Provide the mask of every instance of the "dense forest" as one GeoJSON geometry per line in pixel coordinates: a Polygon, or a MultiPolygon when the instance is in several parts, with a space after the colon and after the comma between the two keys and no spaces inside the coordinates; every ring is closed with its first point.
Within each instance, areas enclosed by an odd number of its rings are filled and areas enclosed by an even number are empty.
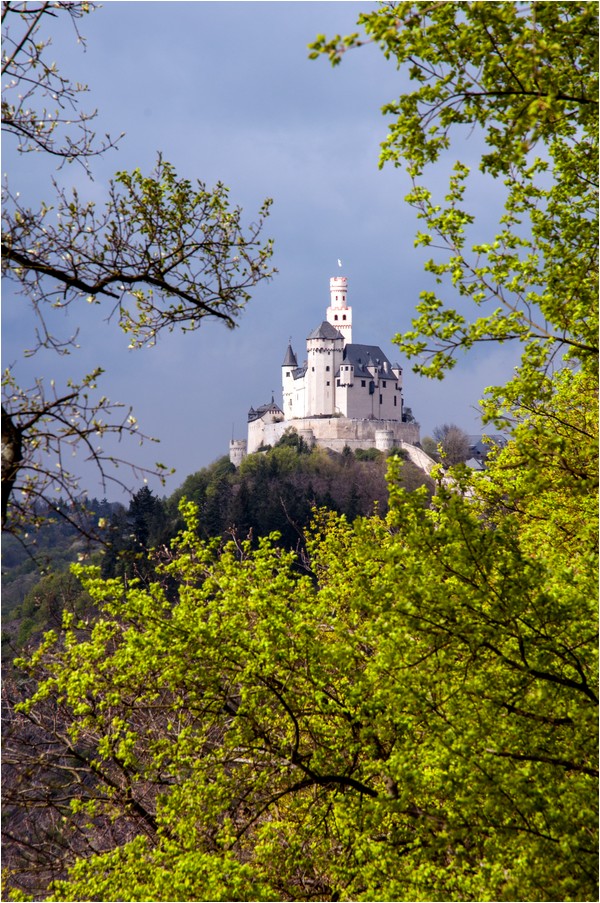
{"type": "MultiPolygon", "coordinates": [[[[44,494],[48,465],[25,480],[29,495],[11,522],[11,499],[24,467],[66,435],[52,431],[65,397],[28,405],[8,381],[10,398],[23,407],[3,414],[3,510],[8,530],[40,519],[41,580],[11,543],[6,547],[13,575],[5,644],[10,652],[3,688],[4,896],[13,900],[591,901],[598,900],[598,8],[594,3],[389,3],[358,15],[358,31],[344,37],[318,35],[309,52],[337,64],[369,42],[406,74],[405,91],[383,111],[391,119],[380,162],[405,168],[413,183],[408,199],[419,217],[418,245],[430,248],[435,290],[422,291],[411,329],[393,339],[419,374],[440,379],[464,350],[510,341],[519,351],[519,364],[480,401],[484,421],[509,439],[489,454],[483,472],[456,463],[425,476],[401,456],[309,449],[293,434],[234,469],[225,458],[189,477],[171,498],[161,499],[142,486],[124,508],[98,506],[91,546],[30,503],[44,494]],[[441,197],[432,171],[460,133],[485,137],[478,176],[505,194],[495,233],[484,237],[469,206],[470,168],[457,160],[441,197]]],[[[174,269],[191,249],[176,233],[190,226],[190,187],[169,168],[157,180],[134,176],[127,184],[143,191],[107,239],[108,250],[125,248],[139,225],[143,241],[170,244],[174,269]]],[[[154,327],[186,321],[194,304],[206,315],[220,310],[218,298],[205,303],[185,289],[186,270],[163,308],[136,289],[138,317],[120,324],[140,343],[154,327]]],[[[42,235],[32,258],[8,238],[7,265],[34,290],[47,240],[42,235]]],[[[265,276],[266,248],[237,288],[225,284],[222,316],[235,316],[252,280],[265,276]]],[[[73,290],[72,255],[56,267],[55,278],[73,290]]],[[[231,261],[228,228],[211,274],[231,261]]],[[[86,263],[106,267],[106,247],[93,245],[86,263]]],[[[86,441],[85,421],[67,425],[69,441],[86,441]]],[[[84,385],[67,397],[86,407],[84,385]]]]}
{"type": "MultiPolygon", "coordinates": [[[[258,541],[259,537],[279,533],[278,544],[284,548],[305,551],[304,532],[321,506],[346,516],[349,521],[378,512],[385,516],[388,507],[387,456],[375,449],[353,452],[348,448],[341,454],[308,445],[291,429],[274,448],[248,457],[237,471],[226,456],[187,478],[170,497],[158,497],[145,485],[133,494],[127,506],[93,498],[78,506],[59,504],[47,514],[41,527],[31,526],[25,541],[8,535],[3,542],[3,656],[5,663],[26,645],[39,641],[44,631],[59,624],[62,610],[75,582],[67,573],[71,564],[83,560],[99,562],[103,576],[148,579],[156,573],[154,566],[184,525],[178,506],[184,498],[197,504],[199,512],[198,534],[204,539],[216,538],[258,541]]],[[[407,459],[403,460],[402,483],[409,490],[425,485],[432,494],[434,481],[407,459]]]]}

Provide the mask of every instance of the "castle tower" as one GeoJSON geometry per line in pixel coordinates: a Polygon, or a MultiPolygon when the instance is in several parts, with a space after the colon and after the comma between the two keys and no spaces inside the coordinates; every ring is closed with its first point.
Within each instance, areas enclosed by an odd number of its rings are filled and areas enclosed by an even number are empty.
{"type": "Polygon", "coordinates": [[[230,462],[237,468],[240,466],[247,454],[247,440],[239,440],[231,439],[229,447],[229,454],[230,462]]]}
{"type": "Polygon", "coordinates": [[[320,326],[311,332],[307,338],[306,402],[306,409],[305,416],[333,416],[336,412],[336,398],[335,394],[336,380],[336,375],[343,358],[344,340],[340,332],[327,321],[323,321],[320,326]]]}
{"type": "Polygon", "coordinates": [[[330,277],[330,305],[327,309],[327,321],[336,329],[341,333],[344,339],[344,345],[352,343],[352,308],[347,305],[348,282],[347,277],[342,276],[330,277]]]}

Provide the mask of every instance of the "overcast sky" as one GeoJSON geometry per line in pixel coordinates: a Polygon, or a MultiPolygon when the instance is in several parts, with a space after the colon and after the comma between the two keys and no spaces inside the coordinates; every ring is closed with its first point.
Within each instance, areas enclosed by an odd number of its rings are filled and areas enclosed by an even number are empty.
{"type": "MultiPolygon", "coordinates": [[[[354,31],[357,14],[375,4],[335,2],[126,2],[115,0],[85,17],[80,26],[88,41],[85,53],[65,25],[54,38],[54,55],[62,73],[90,85],[84,108],[98,108],[97,133],[125,134],[118,148],[94,164],[95,183],[90,184],[76,167],[62,169],[60,182],[78,186],[86,196],[102,199],[109,178],[119,169],[152,169],[158,150],[186,178],[229,185],[232,202],[243,206],[249,222],[266,196],[275,199],[264,233],[275,240],[276,277],[257,288],[235,331],[210,322],[193,334],[164,336],[155,348],[132,351],[115,323],[104,323],[88,308],[63,324],[81,326],[81,351],[67,360],[44,355],[16,368],[24,383],[36,375],[61,381],[100,365],[107,370],[98,388],[112,399],[131,403],[143,430],[161,440],[161,446],[123,445],[119,454],[147,465],[158,459],[177,469],[162,492],[172,492],[186,477],[227,452],[230,437],[245,438],[248,409],[274,399],[281,404],[281,365],[290,336],[299,360],[304,360],[306,335],[324,319],[329,300],[329,277],[347,275],[355,341],[378,345],[405,369],[405,398],[427,436],[438,423],[454,422],[471,434],[481,431],[477,403],[487,385],[503,381],[513,364],[513,350],[504,347],[466,356],[442,383],[416,377],[391,341],[395,333],[408,328],[420,292],[433,286],[423,269],[424,253],[415,251],[416,215],[403,200],[411,185],[404,170],[378,166],[379,146],[388,128],[380,106],[398,96],[404,82],[395,68],[373,45],[351,53],[333,70],[326,60],[309,61],[307,46],[320,32],[329,35],[354,31]]],[[[8,139],[3,140],[3,170],[34,199],[49,199],[48,168],[39,155],[16,159],[8,139]]],[[[3,366],[19,359],[20,348],[30,345],[31,322],[20,300],[5,292],[3,307],[3,366]]],[[[482,218],[483,240],[493,198],[483,188],[472,196],[473,210],[482,218]]],[[[480,150],[472,137],[449,155],[448,166],[457,157],[476,166],[480,150]]],[[[429,179],[434,188],[444,189],[448,169],[439,165],[429,179]]],[[[92,495],[101,492],[91,472],[77,462],[92,495]]]]}

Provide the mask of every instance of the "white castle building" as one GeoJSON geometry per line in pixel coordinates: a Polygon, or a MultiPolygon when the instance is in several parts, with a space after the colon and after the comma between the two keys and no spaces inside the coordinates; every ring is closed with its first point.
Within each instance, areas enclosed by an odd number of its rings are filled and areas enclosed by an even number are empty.
{"type": "Polygon", "coordinates": [[[411,452],[420,439],[419,425],[406,414],[403,399],[401,366],[390,362],[379,346],[352,343],[352,309],[348,304],[348,279],[343,276],[330,278],[330,304],[326,312],[326,319],[310,333],[306,341],[306,361],[300,366],[290,343],[282,364],[282,409],[273,401],[249,412],[247,440],[232,440],[230,444],[230,459],[237,467],[247,454],[275,444],[289,428],[294,428],[305,441],[341,452],[346,445],[353,449],[374,447],[384,451],[394,447],[405,447],[411,452]]]}

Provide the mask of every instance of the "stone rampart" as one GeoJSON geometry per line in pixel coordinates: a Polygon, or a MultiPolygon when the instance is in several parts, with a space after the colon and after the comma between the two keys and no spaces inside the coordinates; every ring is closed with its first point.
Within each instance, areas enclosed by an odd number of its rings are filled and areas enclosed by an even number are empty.
{"type": "MultiPolygon", "coordinates": [[[[293,428],[301,435],[309,437],[312,432],[315,444],[341,452],[346,445],[353,450],[377,447],[377,434],[385,430],[387,447],[400,446],[404,443],[415,445],[420,441],[420,429],[419,424],[391,420],[353,419],[341,417],[314,417],[288,420],[277,423],[264,423],[262,434],[262,444],[274,446],[288,429],[293,428]]],[[[257,449],[248,447],[249,452],[257,449]]]]}

